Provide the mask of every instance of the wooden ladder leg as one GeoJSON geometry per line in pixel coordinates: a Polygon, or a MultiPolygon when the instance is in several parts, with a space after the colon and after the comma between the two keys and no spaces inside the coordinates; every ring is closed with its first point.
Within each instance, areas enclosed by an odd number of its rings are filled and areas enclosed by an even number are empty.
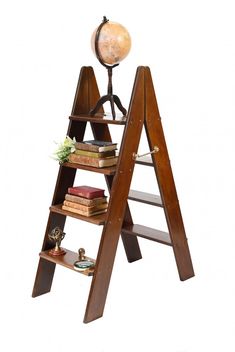
{"type": "Polygon", "coordinates": [[[152,80],[151,76],[150,69],[146,66],[145,77],[146,115],[145,120],[145,127],[150,149],[153,150],[155,145],[159,148],[159,152],[152,155],[153,162],[161,196],[163,202],[166,219],[173,248],[179,275],[181,280],[186,280],[194,276],[194,272],[191,258],[186,236],[176,190],[164,135],[158,108],[152,80]]]}
{"type": "MultiPolygon", "coordinates": [[[[43,294],[50,292],[53,279],[54,275],[55,269],[56,264],[48,261],[40,257],[37,271],[34,285],[32,295],[32,297],[36,297],[43,294]]],[[[65,216],[58,214],[50,213],[46,230],[45,234],[44,241],[42,248],[42,251],[53,248],[54,244],[48,240],[48,234],[54,227],[58,226],[62,229],[64,229],[65,221],[65,216]]]]}
{"type": "MultiPolygon", "coordinates": [[[[133,262],[143,258],[141,253],[137,236],[132,235],[121,232],[121,236],[126,254],[128,262],[133,262]]],[[[126,205],[126,209],[123,223],[124,227],[128,224],[129,225],[133,225],[133,222],[130,210],[128,203],[126,205]]]]}
{"type": "MultiPolygon", "coordinates": [[[[55,268],[55,264],[40,258],[34,285],[32,296],[35,297],[50,291],[53,279],[55,268]]],[[[66,168],[61,165],[59,172],[55,189],[54,196],[52,201],[52,205],[62,203],[68,188],[72,184],[73,184],[76,173],[76,170],[71,168],[66,168]]],[[[54,247],[54,244],[48,239],[48,235],[52,230],[54,228],[59,226],[63,231],[65,223],[67,217],[61,214],[50,213],[49,216],[42,247],[42,251],[50,249],[54,247]]]]}
{"type": "Polygon", "coordinates": [[[104,308],[117,248],[119,238],[125,214],[127,201],[128,196],[135,163],[132,154],[137,152],[144,120],[144,71],[143,67],[138,67],[136,77],[131,99],[130,106],[124,133],[120,150],[120,154],[114,179],[113,181],[107,214],[107,218],[104,226],[97,257],[95,269],[85,313],[84,322],[87,323],[102,316],[104,308]]]}

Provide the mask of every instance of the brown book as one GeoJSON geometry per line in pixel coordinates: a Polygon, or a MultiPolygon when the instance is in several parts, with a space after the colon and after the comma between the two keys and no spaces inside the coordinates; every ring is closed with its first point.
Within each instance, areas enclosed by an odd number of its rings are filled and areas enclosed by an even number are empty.
{"type": "Polygon", "coordinates": [[[89,199],[73,195],[69,194],[66,194],[65,196],[65,200],[76,203],[88,206],[89,207],[101,204],[103,204],[107,203],[107,198],[106,196],[92,199],[89,199]]]}
{"type": "Polygon", "coordinates": [[[69,157],[69,162],[74,163],[78,163],[78,164],[90,166],[98,168],[113,166],[117,164],[118,157],[111,157],[103,159],[101,158],[93,158],[85,156],[73,154],[70,154],[69,157]]]}
{"type": "Polygon", "coordinates": [[[74,153],[77,155],[82,155],[94,158],[100,158],[115,157],[116,155],[116,154],[115,150],[108,151],[104,152],[94,152],[85,150],[77,149],[76,149],[74,153]]]}
{"type": "Polygon", "coordinates": [[[99,210],[97,211],[92,213],[84,211],[74,208],[63,205],[62,204],[62,209],[68,211],[81,215],[88,217],[90,217],[96,215],[101,214],[106,212],[106,209],[99,210]]]}
{"type": "Polygon", "coordinates": [[[108,205],[109,204],[105,203],[89,207],[88,206],[76,203],[75,203],[65,200],[63,203],[65,206],[77,209],[84,211],[88,213],[93,213],[99,210],[106,209],[107,209],[108,205]]]}
{"type": "Polygon", "coordinates": [[[94,140],[90,140],[88,141],[76,142],[75,147],[77,149],[90,151],[95,152],[103,152],[107,151],[114,150],[117,148],[117,143],[115,143],[104,141],[94,140]]]}

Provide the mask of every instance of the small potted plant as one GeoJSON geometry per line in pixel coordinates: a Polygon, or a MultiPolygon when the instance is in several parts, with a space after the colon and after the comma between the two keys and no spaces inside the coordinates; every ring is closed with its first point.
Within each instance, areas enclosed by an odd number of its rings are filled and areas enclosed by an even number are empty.
{"type": "Polygon", "coordinates": [[[63,143],[56,143],[58,144],[58,148],[57,149],[54,153],[54,159],[58,161],[61,164],[68,161],[68,159],[69,155],[75,151],[75,146],[76,140],[74,136],[73,139],[68,136],[67,135],[63,143]]]}

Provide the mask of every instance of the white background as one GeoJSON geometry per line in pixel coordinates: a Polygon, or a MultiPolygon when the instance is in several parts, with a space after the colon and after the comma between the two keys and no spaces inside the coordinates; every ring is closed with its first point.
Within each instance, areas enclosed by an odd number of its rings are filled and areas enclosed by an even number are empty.
{"type": "MultiPolygon", "coordinates": [[[[2,351],[88,351],[104,352],[137,351],[182,352],[234,351],[235,307],[235,215],[235,164],[234,157],[235,139],[235,42],[234,1],[224,0],[162,0],[137,2],[119,1],[28,0],[0,2],[0,22],[1,52],[0,57],[1,139],[1,249],[0,262],[1,278],[0,309],[2,351]],[[94,67],[101,93],[105,93],[107,81],[105,69],[97,62],[90,49],[90,35],[104,16],[126,25],[132,37],[132,50],[128,57],[114,72],[114,89],[127,107],[137,65],[149,65],[152,72],[182,212],[196,275],[186,282],[180,282],[171,248],[152,242],[140,240],[144,260],[128,265],[121,242],[119,246],[103,318],[86,325],[82,322],[91,279],[57,266],[51,293],[32,299],[31,292],[43,237],[59,165],[49,157],[55,148],[53,141],[62,141],[65,135],[81,65],[90,65],[94,67]]],[[[76,251],[81,246],[85,246],[88,255],[96,257],[101,228],[68,218],[64,246],[76,251]]],[[[138,204],[131,204],[134,220],[145,225],[165,227],[161,210],[138,204]]],[[[153,193],[157,192],[152,169],[137,166],[132,186],[153,193]]],[[[105,187],[103,176],[80,172],[76,183],[105,187]]],[[[117,127],[112,130],[114,140],[120,137],[121,129],[117,127]]],[[[143,140],[139,152],[146,152],[146,144],[143,140]]]]}

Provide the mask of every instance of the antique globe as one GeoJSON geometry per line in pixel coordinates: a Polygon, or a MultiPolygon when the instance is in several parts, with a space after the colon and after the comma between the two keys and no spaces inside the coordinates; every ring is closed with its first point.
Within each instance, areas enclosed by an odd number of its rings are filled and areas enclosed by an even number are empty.
{"type": "Polygon", "coordinates": [[[91,39],[91,43],[92,49],[95,55],[101,64],[107,68],[108,72],[108,86],[107,95],[101,97],[94,108],[90,112],[91,116],[92,115],[96,114],[100,109],[103,104],[107,101],[110,101],[112,116],[115,120],[116,115],[115,111],[114,104],[116,104],[118,108],[123,114],[124,117],[126,114],[126,109],[123,107],[119,98],[117,95],[113,95],[112,78],[112,69],[117,66],[118,66],[121,61],[126,58],[131,48],[131,39],[130,35],[125,27],[119,23],[111,22],[104,16],[102,22],[95,30],[92,35],[91,39]]]}
{"type": "Polygon", "coordinates": [[[97,50],[98,48],[98,55],[103,63],[107,65],[112,65],[119,64],[122,60],[126,58],[131,48],[131,38],[129,33],[126,28],[122,25],[118,23],[108,21],[105,16],[100,30],[98,34],[97,43],[97,49],[95,46],[97,33],[98,28],[96,28],[92,35],[91,42],[92,50],[97,57],[97,50]]]}

